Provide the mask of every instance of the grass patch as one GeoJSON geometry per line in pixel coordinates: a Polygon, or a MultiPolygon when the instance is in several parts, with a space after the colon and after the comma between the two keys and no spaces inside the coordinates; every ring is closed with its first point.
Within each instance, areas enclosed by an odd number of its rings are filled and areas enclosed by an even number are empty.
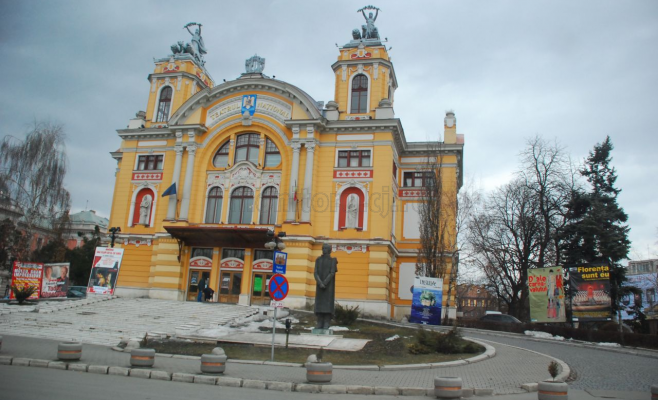
{"type": "MultiPolygon", "coordinates": [[[[323,360],[338,365],[361,365],[365,364],[386,365],[429,363],[452,361],[472,357],[483,352],[484,348],[471,342],[460,339],[461,349],[468,351],[478,350],[473,353],[459,352],[451,354],[444,354],[433,352],[429,354],[411,354],[409,348],[417,342],[418,330],[358,320],[347,327],[350,331],[335,332],[346,338],[371,339],[361,351],[353,352],[324,350],[323,360]],[[398,339],[386,341],[395,335],[399,335],[398,339]]],[[[148,347],[162,353],[193,355],[199,356],[210,353],[217,344],[192,342],[177,340],[149,340],[148,347]]],[[[271,354],[271,346],[256,346],[248,344],[219,343],[230,359],[236,359],[269,361],[271,354]]],[[[284,362],[304,363],[309,355],[318,353],[319,349],[275,347],[275,361],[284,362]]],[[[301,321],[294,325],[290,335],[296,335],[309,332],[306,328],[315,326],[315,317],[307,314],[292,314],[301,321]]]]}

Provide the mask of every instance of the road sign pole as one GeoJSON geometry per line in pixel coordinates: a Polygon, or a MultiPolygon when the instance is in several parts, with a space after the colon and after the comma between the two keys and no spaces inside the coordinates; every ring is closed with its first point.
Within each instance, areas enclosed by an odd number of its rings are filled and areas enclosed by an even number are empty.
{"type": "Polygon", "coordinates": [[[274,310],[273,327],[272,340],[271,357],[271,361],[274,362],[274,351],[275,337],[276,325],[277,307],[275,307],[274,310]]]}

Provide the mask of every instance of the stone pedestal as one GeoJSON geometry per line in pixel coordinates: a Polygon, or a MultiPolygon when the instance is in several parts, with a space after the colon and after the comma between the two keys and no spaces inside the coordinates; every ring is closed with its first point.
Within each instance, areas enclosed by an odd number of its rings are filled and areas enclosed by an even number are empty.
{"type": "Polygon", "coordinates": [[[312,334],[317,335],[333,335],[333,331],[330,329],[321,329],[313,328],[312,330],[312,334]]]}

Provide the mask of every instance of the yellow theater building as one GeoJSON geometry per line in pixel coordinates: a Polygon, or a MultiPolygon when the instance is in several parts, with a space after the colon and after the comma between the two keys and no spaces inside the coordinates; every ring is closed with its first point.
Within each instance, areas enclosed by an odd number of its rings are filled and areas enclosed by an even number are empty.
{"type": "MultiPolygon", "coordinates": [[[[207,71],[203,56],[206,52],[200,25],[188,24],[191,41],[171,46],[172,55],[155,61],[155,69],[149,76],[147,111],[138,113],[125,129],[117,130],[122,146],[111,154],[118,164],[109,226],[121,228],[116,245],[125,251],[116,286],[117,296],[196,301],[199,281],[204,278],[215,292],[214,301],[246,305],[270,305],[267,283],[272,275],[273,251],[267,245],[275,237],[288,254],[286,275],[291,287],[285,305],[291,308],[303,308],[313,303],[315,291],[314,263],[325,243],[332,244],[332,256],[337,258],[336,300],[343,305],[358,305],[366,315],[400,319],[409,313],[420,237],[418,206],[422,201],[429,163],[440,163],[444,196],[455,202],[463,177],[463,136],[456,133],[455,113],[446,112],[442,128],[437,120],[437,142],[407,142],[401,121],[394,116],[395,91],[398,87],[395,70],[374,24],[374,18],[365,14],[366,24],[352,32],[352,39],[338,50],[338,58],[331,66],[335,80],[335,97],[325,105],[314,100],[302,88],[264,75],[265,58],[254,56],[245,62],[245,71],[237,79],[216,84],[207,71]],[[438,140],[443,128],[443,141],[438,140]]],[[[454,261],[455,212],[445,212],[450,246],[445,253],[448,268],[444,281],[443,308],[454,314],[454,285],[449,300],[450,272],[454,261]]]]}

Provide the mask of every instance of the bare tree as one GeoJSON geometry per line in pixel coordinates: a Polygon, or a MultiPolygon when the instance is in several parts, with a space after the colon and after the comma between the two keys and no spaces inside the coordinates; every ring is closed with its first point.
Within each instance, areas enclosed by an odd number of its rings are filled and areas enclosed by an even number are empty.
{"type": "MultiPolygon", "coordinates": [[[[67,168],[63,127],[49,122],[35,122],[23,141],[12,136],[6,136],[0,144],[0,185],[2,201],[30,241],[37,227],[51,229],[55,221],[59,220],[63,214],[68,213],[70,202],[69,192],[64,188],[64,179],[67,168]]],[[[28,257],[29,243],[26,248],[21,250],[17,256],[28,257]]]]}
{"type": "Polygon", "coordinates": [[[445,297],[446,301],[445,324],[448,320],[447,306],[449,307],[452,293],[455,288],[458,269],[458,258],[456,238],[455,221],[457,214],[457,187],[453,187],[444,179],[443,162],[443,155],[440,143],[435,151],[439,153],[439,157],[429,156],[425,167],[415,173],[423,179],[423,186],[422,201],[419,205],[420,231],[420,248],[418,252],[416,267],[416,275],[443,279],[448,281],[448,290],[445,297]]]}

